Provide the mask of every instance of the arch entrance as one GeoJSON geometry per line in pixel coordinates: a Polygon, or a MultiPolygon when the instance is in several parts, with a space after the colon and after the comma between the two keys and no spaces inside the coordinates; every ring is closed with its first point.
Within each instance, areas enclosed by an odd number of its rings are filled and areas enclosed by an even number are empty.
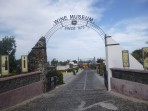
{"type": "MultiPolygon", "coordinates": [[[[98,26],[94,23],[93,18],[88,16],[82,15],[71,15],[67,16],[64,16],[59,18],[54,21],[54,24],[52,28],[45,34],[46,42],[47,44],[49,40],[53,35],[55,33],[59,30],[64,28],[66,30],[79,30],[87,28],[89,28],[97,32],[98,36],[101,37],[104,43],[104,46],[107,46],[107,42],[106,39],[107,37],[104,31],[98,26]]],[[[108,60],[107,62],[108,58],[107,60],[108,57],[107,52],[106,54],[106,70],[108,73],[108,60]]],[[[109,81],[108,84],[108,90],[110,90],[110,84],[110,80],[105,80],[108,81],[109,81]]],[[[105,50],[106,53],[107,51],[107,50],[105,47],[106,52],[105,50]]],[[[108,77],[110,77],[109,75],[108,77]]]]}
{"type": "Polygon", "coordinates": [[[98,34],[104,41],[105,37],[105,32],[93,22],[93,18],[89,17],[90,16],[78,15],[70,15],[69,17],[65,16],[61,17],[54,21],[54,25],[45,35],[47,42],[48,42],[50,38],[51,38],[54,33],[60,29],[64,28],[66,30],[79,30],[83,29],[87,27],[90,28],[98,33],[98,34]]]}
{"type": "MultiPolygon", "coordinates": [[[[34,51],[29,54],[35,56],[33,57],[29,57],[33,60],[28,60],[34,62],[35,60],[35,67],[37,65],[38,68],[40,64],[44,69],[45,63],[47,60],[46,48],[46,44],[53,35],[55,33],[59,30],[63,28],[66,30],[79,30],[83,29],[87,27],[97,32],[98,36],[101,37],[104,42],[106,57],[106,67],[107,77],[108,89],[110,92],[111,88],[111,79],[112,75],[111,68],[120,68],[124,69],[125,68],[123,65],[123,60],[122,56],[123,48],[120,46],[121,45],[114,40],[113,40],[111,36],[107,36],[103,30],[98,26],[94,23],[93,18],[83,15],[72,15],[68,16],[64,16],[59,18],[54,21],[54,25],[53,26],[45,35],[45,37],[42,37],[33,49],[34,51]],[[38,53],[43,53],[41,59],[39,56],[40,54],[38,53]]],[[[129,55],[129,59],[128,64],[130,63],[127,68],[130,69],[143,69],[143,66],[134,59],[131,55],[127,53],[126,55],[129,55]]]]}

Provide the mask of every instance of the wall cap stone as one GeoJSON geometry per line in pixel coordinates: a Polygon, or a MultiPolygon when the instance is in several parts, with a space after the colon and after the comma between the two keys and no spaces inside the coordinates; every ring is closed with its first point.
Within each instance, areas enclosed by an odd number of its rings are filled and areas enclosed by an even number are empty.
{"type": "Polygon", "coordinates": [[[130,72],[143,73],[148,74],[148,71],[147,70],[143,70],[131,69],[118,68],[110,68],[111,70],[122,71],[130,72]]]}
{"type": "Polygon", "coordinates": [[[1,78],[0,77],[0,82],[8,80],[13,79],[24,77],[34,75],[43,73],[40,71],[35,71],[37,72],[33,72],[22,74],[12,76],[1,78]]]}

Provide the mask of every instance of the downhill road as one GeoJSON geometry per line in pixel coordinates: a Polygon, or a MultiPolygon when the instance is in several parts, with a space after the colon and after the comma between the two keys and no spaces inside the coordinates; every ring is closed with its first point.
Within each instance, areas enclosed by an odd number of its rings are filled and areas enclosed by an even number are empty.
{"type": "Polygon", "coordinates": [[[143,103],[135,102],[125,99],[118,97],[107,91],[105,87],[102,82],[102,77],[98,76],[95,70],[86,69],[81,73],[79,75],[73,76],[74,79],[66,84],[62,85],[55,89],[33,100],[22,105],[19,105],[9,109],[6,111],[148,111],[148,105],[143,103]]]}

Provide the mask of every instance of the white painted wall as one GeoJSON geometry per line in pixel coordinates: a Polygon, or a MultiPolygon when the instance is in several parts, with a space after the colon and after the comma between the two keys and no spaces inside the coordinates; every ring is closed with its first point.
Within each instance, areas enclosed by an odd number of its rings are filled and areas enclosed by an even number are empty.
{"type": "MultiPolygon", "coordinates": [[[[106,58],[107,62],[106,60],[107,65],[108,77],[108,87],[109,91],[111,90],[110,81],[111,76],[112,78],[112,74],[110,68],[125,68],[123,67],[122,56],[122,50],[125,50],[119,45],[110,45],[112,46],[107,46],[106,49],[106,58]]],[[[143,67],[130,53],[129,55],[129,59],[130,65],[129,69],[142,69],[143,71],[143,67]]],[[[110,37],[107,37],[106,40],[107,45],[112,44],[117,44],[117,42],[110,37]]]]}
{"type": "MultiPolygon", "coordinates": [[[[109,68],[114,68],[112,67],[119,68],[123,68],[122,55],[122,50],[125,50],[119,45],[114,45],[112,46],[107,46],[108,50],[108,64],[109,68]]],[[[130,65],[129,69],[143,69],[142,63],[141,65],[130,53],[129,56],[130,65]]],[[[117,42],[116,41],[111,38],[113,37],[108,37],[107,40],[107,44],[117,44],[117,42]]]]}
{"type": "MultiPolygon", "coordinates": [[[[66,66],[57,66],[56,69],[59,70],[66,70],[70,68],[69,65],[64,65],[66,66]]],[[[77,68],[79,66],[77,65],[73,65],[73,68],[77,68]]]]}
{"type": "Polygon", "coordinates": [[[57,70],[65,70],[69,68],[69,65],[64,65],[66,66],[57,66],[57,70]]]}

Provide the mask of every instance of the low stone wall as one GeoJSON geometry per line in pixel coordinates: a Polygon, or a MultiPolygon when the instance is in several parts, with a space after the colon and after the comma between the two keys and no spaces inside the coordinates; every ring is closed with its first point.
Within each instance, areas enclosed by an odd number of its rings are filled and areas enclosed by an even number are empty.
{"type": "Polygon", "coordinates": [[[41,72],[34,72],[32,73],[22,74],[10,77],[2,78],[0,78],[0,109],[2,109],[15,105],[28,99],[30,99],[34,97],[43,93],[43,83],[40,79],[41,72]]]}
{"type": "Polygon", "coordinates": [[[125,80],[136,82],[144,84],[148,84],[148,71],[132,69],[125,69],[115,68],[111,68],[112,72],[112,77],[125,80]]]}
{"type": "Polygon", "coordinates": [[[27,85],[35,82],[40,81],[40,73],[42,72],[31,72],[33,73],[22,74],[14,76],[2,78],[0,78],[0,87],[1,85],[0,89],[0,93],[8,91],[14,89],[27,85]]]}
{"type": "Polygon", "coordinates": [[[111,69],[112,71],[111,86],[111,90],[128,96],[134,97],[139,99],[148,100],[148,71],[133,70],[127,69],[116,69],[115,68],[111,69]]]}

